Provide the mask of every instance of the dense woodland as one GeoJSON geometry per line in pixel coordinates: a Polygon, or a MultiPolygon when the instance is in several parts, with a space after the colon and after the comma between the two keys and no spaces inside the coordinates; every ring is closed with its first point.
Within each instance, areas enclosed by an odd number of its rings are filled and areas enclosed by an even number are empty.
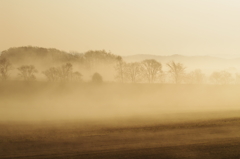
{"type": "Polygon", "coordinates": [[[61,81],[73,81],[86,82],[90,81],[97,82],[105,81],[127,83],[164,83],[187,84],[236,84],[240,83],[240,74],[234,74],[234,75],[227,71],[216,71],[207,76],[200,68],[189,72],[186,71],[187,66],[176,61],[170,61],[167,63],[162,63],[154,59],[146,59],[140,62],[125,62],[121,56],[115,55],[110,52],[106,52],[105,50],[97,50],[95,51],[91,50],[84,53],[70,52],[66,52],[51,48],[50,49],[38,47],[26,46],[28,47],[23,47],[11,48],[2,52],[0,56],[0,78],[2,81],[11,80],[22,80],[26,81],[41,80],[46,80],[54,82],[61,81]],[[87,80],[84,80],[85,74],[91,78],[87,80]],[[167,71],[163,71],[162,66],[167,67],[167,71]]]}

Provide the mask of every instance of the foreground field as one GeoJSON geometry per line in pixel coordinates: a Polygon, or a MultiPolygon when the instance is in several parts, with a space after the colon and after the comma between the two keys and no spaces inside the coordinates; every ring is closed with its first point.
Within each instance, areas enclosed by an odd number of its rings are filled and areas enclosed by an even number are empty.
{"type": "Polygon", "coordinates": [[[206,158],[240,158],[240,118],[230,118],[226,119],[204,120],[198,121],[165,123],[147,122],[144,124],[123,124],[128,121],[122,121],[121,126],[116,126],[116,121],[108,124],[99,122],[68,122],[42,123],[6,123],[2,122],[0,125],[0,158],[4,159],[13,158],[70,158],[75,159],[79,158],[83,159],[96,158],[144,158],[206,158]]]}
{"type": "Polygon", "coordinates": [[[38,82],[10,82],[0,83],[0,158],[6,159],[15,158],[63,158],[77,159],[102,158],[106,159],[123,158],[143,158],[202,158],[240,158],[240,100],[239,96],[240,92],[240,85],[178,85],[156,84],[127,84],[105,83],[98,85],[90,83],[60,83],[38,82]]]}
{"type": "MultiPolygon", "coordinates": [[[[104,83],[100,85],[96,85],[89,83],[70,83],[26,82],[7,82],[5,83],[0,83],[0,121],[39,121],[46,120],[86,120],[84,119],[95,120],[113,118],[130,118],[134,116],[158,116],[162,117],[165,114],[173,114],[198,112],[227,111],[231,111],[240,110],[239,104],[240,100],[239,96],[240,92],[240,85],[178,85],[156,84],[124,84],[104,83]]],[[[209,118],[206,113],[205,118],[209,118]]],[[[227,113],[225,117],[230,117],[227,113]]]]}

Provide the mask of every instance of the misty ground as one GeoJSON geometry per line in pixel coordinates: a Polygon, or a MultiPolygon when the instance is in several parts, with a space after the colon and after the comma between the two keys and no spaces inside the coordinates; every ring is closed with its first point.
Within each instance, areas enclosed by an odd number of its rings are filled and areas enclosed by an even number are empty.
{"type": "Polygon", "coordinates": [[[9,82],[0,84],[0,158],[240,158],[240,119],[239,100],[240,86],[236,85],[166,85],[160,84],[123,84],[105,83],[98,85],[90,83],[59,83],[37,82],[9,82]]]}

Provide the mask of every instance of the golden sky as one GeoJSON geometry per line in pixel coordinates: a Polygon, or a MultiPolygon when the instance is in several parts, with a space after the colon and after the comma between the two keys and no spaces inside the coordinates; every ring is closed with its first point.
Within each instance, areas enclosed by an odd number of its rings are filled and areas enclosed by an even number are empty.
{"type": "Polygon", "coordinates": [[[212,55],[230,57],[240,57],[240,0],[0,0],[0,51],[4,50],[10,47],[24,46],[28,45],[55,48],[62,50],[84,52],[88,50],[95,50],[104,49],[113,53],[121,55],[144,54],[169,55],[175,54],[190,55],[212,55]]]}

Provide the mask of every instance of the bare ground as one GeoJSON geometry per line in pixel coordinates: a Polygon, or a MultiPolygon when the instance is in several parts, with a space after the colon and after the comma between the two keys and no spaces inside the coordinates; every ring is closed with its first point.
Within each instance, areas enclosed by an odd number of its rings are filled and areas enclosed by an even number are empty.
{"type": "Polygon", "coordinates": [[[107,158],[111,159],[118,158],[159,158],[235,158],[240,159],[240,118],[225,118],[223,119],[217,119],[196,121],[164,123],[151,123],[126,125],[114,123],[110,124],[106,124],[99,122],[82,122],[78,121],[72,122],[53,122],[49,123],[43,122],[28,123],[24,122],[20,123],[14,122],[0,122],[0,158],[4,159],[15,158],[32,158],[36,159],[41,158],[68,158],[72,159],[79,158],[83,159],[98,158],[107,158]]]}

